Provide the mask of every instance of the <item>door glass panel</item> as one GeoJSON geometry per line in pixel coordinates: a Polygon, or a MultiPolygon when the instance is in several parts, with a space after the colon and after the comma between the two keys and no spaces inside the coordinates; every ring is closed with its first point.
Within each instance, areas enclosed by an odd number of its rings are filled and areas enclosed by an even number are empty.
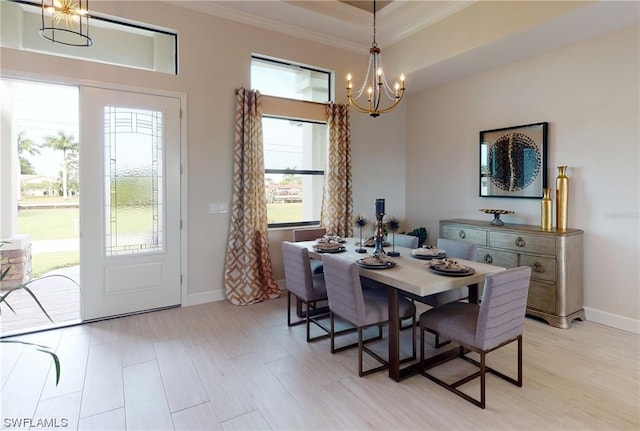
{"type": "Polygon", "coordinates": [[[105,194],[105,256],[160,252],[164,250],[163,191],[163,172],[162,147],[164,138],[163,127],[163,115],[162,111],[142,110],[112,106],[104,107],[105,183],[106,187],[105,194]]]}

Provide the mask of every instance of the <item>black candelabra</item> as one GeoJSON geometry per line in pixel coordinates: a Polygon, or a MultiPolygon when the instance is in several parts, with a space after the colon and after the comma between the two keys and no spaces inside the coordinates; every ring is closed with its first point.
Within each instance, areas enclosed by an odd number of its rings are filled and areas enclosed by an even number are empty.
{"type": "Polygon", "coordinates": [[[375,257],[381,258],[386,255],[383,248],[384,237],[383,222],[383,218],[385,214],[385,199],[381,198],[377,198],[375,202],[376,221],[377,219],[375,234],[374,238],[375,240],[375,249],[373,253],[375,257]]]}

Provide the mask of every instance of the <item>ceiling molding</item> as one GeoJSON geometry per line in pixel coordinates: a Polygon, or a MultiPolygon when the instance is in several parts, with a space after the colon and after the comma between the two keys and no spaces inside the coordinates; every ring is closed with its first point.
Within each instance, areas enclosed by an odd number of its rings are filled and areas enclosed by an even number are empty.
{"type": "MultiPolygon", "coordinates": [[[[369,49],[372,41],[372,13],[341,1],[240,1],[236,2],[224,1],[185,1],[173,0],[168,3],[249,25],[324,44],[346,50],[360,53],[369,49]],[[298,23],[305,23],[304,27],[298,23]]],[[[380,48],[391,45],[453,14],[475,2],[475,0],[463,1],[452,0],[440,1],[403,1],[397,0],[389,3],[382,10],[377,12],[376,30],[380,48]]]]}
{"type": "MultiPolygon", "coordinates": [[[[388,45],[396,43],[470,6],[478,0],[471,0],[467,1],[459,1],[447,2],[443,5],[435,9],[423,10],[421,11],[416,8],[406,8],[402,9],[402,17],[391,19],[387,25],[386,21],[381,27],[381,31],[388,45]]],[[[423,8],[428,2],[411,2],[423,8]]],[[[385,19],[384,14],[382,19],[385,19]]]]}

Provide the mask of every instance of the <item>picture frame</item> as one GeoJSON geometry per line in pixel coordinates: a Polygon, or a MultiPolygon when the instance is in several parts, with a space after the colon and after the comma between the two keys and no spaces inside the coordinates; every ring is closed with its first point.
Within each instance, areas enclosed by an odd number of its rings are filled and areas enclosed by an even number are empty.
{"type": "Polygon", "coordinates": [[[479,197],[543,198],[543,189],[547,187],[546,163],[548,122],[540,122],[525,125],[480,131],[479,138],[480,161],[479,166],[479,197]]]}

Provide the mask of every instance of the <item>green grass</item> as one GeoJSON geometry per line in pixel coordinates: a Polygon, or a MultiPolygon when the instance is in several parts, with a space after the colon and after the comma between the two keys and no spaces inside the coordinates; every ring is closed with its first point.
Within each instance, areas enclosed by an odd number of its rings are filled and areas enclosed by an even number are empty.
{"type": "Polygon", "coordinates": [[[77,265],[79,264],[79,251],[64,251],[62,252],[54,252],[37,254],[32,256],[32,269],[34,278],[44,275],[46,273],[56,269],[77,265]]]}
{"type": "MultiPolygon", "coordinates": [[[[79,208],[52,208],[50,209],[22,209],[18,211],[18,230],[20,234],[28,234],[32,242],[48,240],[78,238],[79,208]]],[[[38,277],[52,270],[79,264],[79,251],[63,251],[57,252],[32,254],[32,267],[34,276],[38,277]]],[[[118,215],[118,232],[126,234],[139,232],[151,229],[152,225],[149,211],[137,209],[128,211],[125,207],[118,215]]],[[[67,200],[60,199],[60,202],[69,202],[67,200]]],[[[45,202],[51,202],[51,198],[45,202]]]]}
{"type": "Polygon", "coordinates": [[[28,234],[32,241],[36,241],[56,239],[78,238],[78,232],[79,212],[78,208],[60,208],[58,209],[22,209],[18,211],[18,232],[21,234],[28,234]]]}
{"type": "Polygon", "coordinates": [[[302,216],[302,203],[269,203],[267,205],[268,223],[278,223],[291,222],[301,220],[302,216]]]}

